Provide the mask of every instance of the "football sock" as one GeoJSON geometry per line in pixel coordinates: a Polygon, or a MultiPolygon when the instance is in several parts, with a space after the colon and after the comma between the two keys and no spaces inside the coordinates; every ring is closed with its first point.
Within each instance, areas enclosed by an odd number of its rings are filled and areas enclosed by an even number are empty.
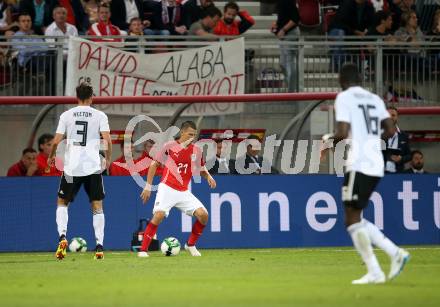
{"type": "Polygon", "coordinates": [[[150,222],[147,226],[145,231],[144,232],[143,239],[141,247],[141,251],[147,251],[149,246],[157,231],[158,225],[156,225],[150,222]]]}
{"type": "Polygon", "coordinates": [[[368,233],[372,244],[381,249],[391,258],[398,254],[399,248],[389,239],[381,232],[377,226],[368,221],[364,219],[363,220],[363,221],[368,233]]]}
{"type": "Polygon", "coordinates": [[[192,228],[192,232],[187,242],[187,245],[190,246],[194,246],[201,235],[206,225],[204,225],[197,220],[194,224],[192,228]]]}
{"type": "Polygon", "coordinates": [[[96,243],[98,245],[103,245],[104,235],[105,221],[105,217],[103,212],[99,213],[94,213],[93,216],[93,225],[95,233],[96,243]]]}
{"type": "Polygon", "coordinates": [[[367,230],[365,225],[361,220],[361,222],[350,225],[347,229],[352,239],[355,248],[358,252],[366,265],[369,273],[376,274],[381,273],[381,269],[379,265],[378,261],[373,251],[370,238],[367,230]]]}
{"type": "Polygon", "coordinates": [[[65,237],[67,232],[68,216],[68,207],[63,205],[58,205],[56,211],[56,219],[57,227],[60,239],[63,235],[65,237]]]}

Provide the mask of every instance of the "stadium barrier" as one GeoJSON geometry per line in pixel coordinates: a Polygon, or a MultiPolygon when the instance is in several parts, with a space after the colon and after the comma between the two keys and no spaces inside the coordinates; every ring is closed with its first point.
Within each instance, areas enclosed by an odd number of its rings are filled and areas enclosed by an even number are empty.
{"type": "MultiPolygon", "coordinates": [[[[409,43],[389,43],[369,37],[363,40],[348,38],[344,41],[336,41],[326,36],[301,36],[295,41],[279,41],[272,36],[262,35],[247,35],[245,39],[245,79],[246,93],[276,93],[289,91],[308,92],[330,92],[339,90],[337,75],[342,62],[347,61],[357,63],[363,75],[363,86],[372,90],[392,102],[397,102],[401,105],[426,104],[438,104],[440,92],[433,90],[440,80],[440,44],[427,37],[422,46],[415,46],[409,43]],[[292,50],[292,58],[293,80],[286,80],[280,57],[280,46],[292,50]]],[[[0,92],[1,96],[38,95],[64,95],[66,49],[63,38],[51,37],[57,41],[37,43],[19,43],[29,49],[36,48],[45,50],[45,54],[32,58],[25,68],[19,65],[17,48],[14,42],[0,38],[0,47],[5,55],[0,64],[0,92]]],[[[154,37],[133,38],[121,43],[112,43],[112,47],[117,47],[127,51],[143,53],[154,53],[176,51],[205,46],[210,43],[200,37],[154,37]]]]}
{"type": "MultiPolygon", "coordinates": [[[[192,185],[192,191],[205,205],[210,213],[208,225],[199,243],[200,248],[258,248],[328,246],[339,246],[352,245],[344,227],[343,209],[340,201],[342,178],[328,175],[269,176],[216,176],[218,184],[216,190],[210,190],[205,183],[192,185]]],[[[398,244],[440,244],[440,177],[436,175],[389,175],[384,178],[371,198],[370,206],[364,212],[365,217],[376,224],[388,236],[398,244]]],[[[40,178],[2,178],[0,186],[0,251],[50,251],[54,249],[58,238],[55,220],[56,194],[59,178],[44,177],[40,178]]],[[[132,233],[137,229],[139,219],[151,217],[153,199],[144,206],[139,197],[141,190],[130,177],[105,177],[106,198],[103,203],[106,216],[105,247],[112,250],[129,250],[132,233]]],[[[90,248],[94,246],[92,215],[86,194],[81,190],[74,203],[70,205],[68,238],[79,236],[86,239],[90,248]]],[[[158,239],[174,236],[184,243],[191,231],[192,219],[173,209],[169,216],[158,229],[158,239]]]]}

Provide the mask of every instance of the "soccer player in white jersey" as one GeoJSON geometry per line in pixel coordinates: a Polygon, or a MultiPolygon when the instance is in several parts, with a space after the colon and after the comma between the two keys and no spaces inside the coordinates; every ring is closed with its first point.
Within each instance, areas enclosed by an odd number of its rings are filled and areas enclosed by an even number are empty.
{"type": "Polygon", "coordinates": [[[391,258],[391,267],[388,276],[390,280],[394,279],[402,270],[409,258],[409,253],[397,246],[380,231],[377,226],[362,218],[362,210],[368,205],[369,199],[380,179],[384,174],[384,160],[381,152],[382,138],[388,138],[394,135],[395,127],[383,102],[377,95],[373,94],[361,87],[361,77],[356,66],[352,64],[345,64],[341,70],[339,80],[343,91],[338,94],[335,102],[336,122],[336,131],[334,135],[327,135],[323,137],[324,141],[331,139],[336,143],[347,138],[351,135],[351,144],[347,161],[347,165],[342,192],[342,198],[345,209],[345,224],[355,247],[366,265],[368,271],[366,275],[359,279],[352,282],[354,284],[369,284],[384,283],[386,278],[373,251],[373,245],[383,250],[391,258]],[[383,128],[383,135],[380,134],[383,128]]]}
{"type": "Polygon", "coordinates": [[[93,224],[96,240],[95,259],[104,259],[103,246],[105,219],[103,211],[103,200],[105,195],[102,176],[103,167],[99,153],[101,134],[106,144],[105,161],[107,167],[111,158],[112,147],[108,119],[104,113],[91,107],[93,92],[92,86],[82,82],[76,89],[78,104],[77,106],[61,114],[57,130],[53,142],[51,153],[48,159],[48,165],[53,165],[57,148],[61,141],[66,138],[66,145],[64,159],[64,170],[59,187],[56,214],[56,220],[59,236],[59,243],[55,258],[62,260],[66,255],[66,250],[68,243],[66,238],[68,219],[68,207],[83,184],[91,203],[93,218],[93,224]]]}

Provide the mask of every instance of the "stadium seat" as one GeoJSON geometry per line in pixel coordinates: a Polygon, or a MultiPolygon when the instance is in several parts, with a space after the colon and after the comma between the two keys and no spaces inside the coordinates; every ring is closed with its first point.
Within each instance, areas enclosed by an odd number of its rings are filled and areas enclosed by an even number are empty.
{"type": "Polygon", "coordinates": [[[320,4],[318,0],[298,0],[298,7],[300,18],[300,24],[301,26],[310,27],[315,27],[320,25],[320,4]]]}

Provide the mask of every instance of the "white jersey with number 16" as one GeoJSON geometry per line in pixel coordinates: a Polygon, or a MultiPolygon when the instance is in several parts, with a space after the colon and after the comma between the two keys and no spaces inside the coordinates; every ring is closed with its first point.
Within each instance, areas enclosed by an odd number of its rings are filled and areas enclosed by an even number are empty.
{"type": "Polygon", "coordinates": [[[366,90],[359,86],[354,86],[338,94],[335,102],[336,122],[345,122],[350,124],[351,140],[347,164],[347,171],[353,171],[360,172],[366,175],[373,176],[382,177],[384,173],[384,163],[382,154],[381,123],[384,119],[388,118],[389,114],[382,99],[378,96],[366,90]]]}
{"type": "Polygon", "coordinates": [[[77,106],[61,114],[58,126],[56,133],[65,135],[66,139],[64,159],[64,173],[70,176],[87,176],[101,171],[101,162],[99,153],[100,147],[100,132],[109,132],[110,130],[106,114],[89,106],[77,106]]]}

